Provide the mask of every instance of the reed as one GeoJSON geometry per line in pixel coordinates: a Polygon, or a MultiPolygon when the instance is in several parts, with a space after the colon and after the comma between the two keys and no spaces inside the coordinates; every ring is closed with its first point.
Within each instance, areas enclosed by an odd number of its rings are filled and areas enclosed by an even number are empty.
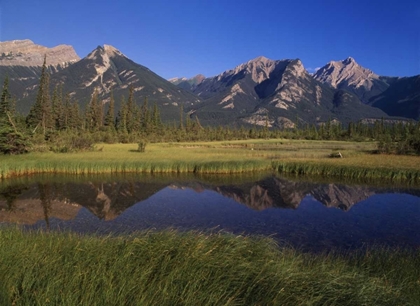
{"type": "Polygon", "coordinates": [[[385,179],[395,181],[410,181],[415,183],[420,181],[420,156],[405,156],[375,155],[370,152],[375,147],[375,143],[365,143],[330,141],[305,141],[276,140],[181,143],[166,143],[148,144],[146,152],[139,154],[136,144],[101,144],[101,151],[70,153],[37,152],[19,156],[0,156],[0,177],[4,178],[41,173],[55,173],[84,175],[98,173],[196,173],[207,174],[216,173],[229,174],[262,171],[278,171],[285,173],[304,175],[309,174],[340,178],[385,179]],[[330,154],[335,151],[340,151],[345,158],[329,158],[330,154]]]}
{"type": "Polygon", "coordinates": [[[0,230],[0,271],[2,278],[0,285],[0,301],[5,305],[204,305],[417,305],[420,300],[419,279],[420,255],[418,251],[379,249],[356,254],[308,254],[286,247],[280,247],[270,238],[235,236],[228,234],[205,234],[197,232],[178,232],[174,231],[144,232],[122,237],[110,237],[80,236],[68,233],[25,232],[18,229],[4,228],[0,230]]]}

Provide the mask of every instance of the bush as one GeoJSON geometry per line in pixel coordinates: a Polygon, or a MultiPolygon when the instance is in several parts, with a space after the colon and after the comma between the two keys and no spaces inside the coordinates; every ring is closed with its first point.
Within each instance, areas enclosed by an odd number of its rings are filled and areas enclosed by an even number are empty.
{"type": "Polygon", "coordinates": [[[49,147],[50,151],[57,153],[65,153],[81,151],[90,151],[94,149],[94,139],[89,135],[66,134],[58,135],[52,139],[54,144],[49,147]]]}
{"type": "Polygon", "coordinates": [[[147,143],[145,140],[143,140],[139,142],[138,145],[138,152],[145,152],[146,147],[147,143]]]}
{"type": "Polygon", "coordinates": [[[93,150],[94,148],[94,141],[91,137],[87,136],[76,136],[71,138],[71,148],[76,151],[84,151],[93,150]]]}
{"type": "Polygon", "coordinates": [[[0,130],[0,153],[13,155],[27,153],[29,150],[30,144],[27,138],[23,134],[13,130],[13,129],[6,126],[0,130]]]}

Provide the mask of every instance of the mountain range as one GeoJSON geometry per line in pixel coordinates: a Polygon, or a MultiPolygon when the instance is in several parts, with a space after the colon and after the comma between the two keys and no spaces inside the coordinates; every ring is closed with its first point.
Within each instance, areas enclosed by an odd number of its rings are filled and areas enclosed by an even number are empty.
{"type": "Polygon", "coordinates": [[[89,102],[95,89],[105,106],[109,100],[111,90],[116,98],[116,110],[123,96],[128,97],[129,87],[133,87],[135,100],[140,104],[146,96],[150,104],[156,103],[160,109],[162,119],[168,123],[179,119],[180,105],[193,119],[196,115],[204,125],[268,125],[272,127],[292,127],[297,123],[320,124],[329,120],[345,123],[362,119],[376,120],[383,118],[390,120],[420,119],[420,75],[402,78],[380,76],[361,66],[351,57],[341,61],[331,61],[314,74],[310,74],[299,59],[272,60],[262,56],[249,61],[213,77],[196,76],[190,79],[184,78],[177,78],[166,80],[147,68],[132,61],[117,49],[109,45],[99,46],[81,60],[72,47],[65,45],[49,48],[37,45],[30,40],[0,42],[0,83],[8,75],[10,80],[9,87],[11,93],[16,97],[18,110],[24,114],[28,112],[35,100],[44,56],[46,54],[51,89],[61,83],[63,87],[63,92],[68,93],[84,108],[89,102]]]}

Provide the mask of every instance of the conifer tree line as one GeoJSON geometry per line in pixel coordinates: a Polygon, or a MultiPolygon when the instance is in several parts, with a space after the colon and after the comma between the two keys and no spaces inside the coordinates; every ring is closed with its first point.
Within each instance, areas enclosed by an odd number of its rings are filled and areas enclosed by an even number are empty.
{"type": "Polygon", "coordinates": [[[15,111],[15,101],[8,89],[9,78],[5,78],[0,103],[0,152],[8,154],[20,154],[31,150],[30,142],[38,144],[31,149],[36,150],[40,148],[60,152],[93,148],[94,143],[102,142],[111,143],[120,142],[125,143],[148,142],[204,141],[269,138],[286,138],[316,140],[354,140],[358,141],[371,140],[378,141],[378,152],[393,154],[420,154],[420,122],[399,122],[388,124],[384,119],[375,121],[374,124],[356,123],[351,122],[346,126],[330,120],[320,125],[300,124],[297,118],[294,128],[289,129],[269,128],[267,116],[265,126],[233,126],[203,127],[198,118],[185,114],[181,104],[179,121],[163,125],[157,103],[150,107],[146,96],[140,105],[135,100],[133,87],[129,87],[127,100],[122,96],[119,109],[116,113],[114,95],[111,90],[107,108],[95,89],[86,108],[83,111],[69,93],[63,93],[63,85],[56,85],[51,93],[49,75],[47,71],[46,58],[44,58],[37,96],[34,104],[26,118],[15,111]]]}

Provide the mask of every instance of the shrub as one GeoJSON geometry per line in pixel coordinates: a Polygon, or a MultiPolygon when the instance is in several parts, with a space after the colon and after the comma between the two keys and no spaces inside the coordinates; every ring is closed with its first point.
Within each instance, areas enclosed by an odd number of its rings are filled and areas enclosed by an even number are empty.
{"type": "Polygon", "coordinates": [[[13,130],[12,128],[7,127],[3,127],[0,131],[0,153],[13,155],[27,153],[29,150],[30,144],[27,138],[23,134],[13,130]]]}
{"type": "Polygon", "coordinates": [[[145,140],[141,140],[138,144],[138,152],[145,152],[146,147],[147,143],[145,140]]]}

